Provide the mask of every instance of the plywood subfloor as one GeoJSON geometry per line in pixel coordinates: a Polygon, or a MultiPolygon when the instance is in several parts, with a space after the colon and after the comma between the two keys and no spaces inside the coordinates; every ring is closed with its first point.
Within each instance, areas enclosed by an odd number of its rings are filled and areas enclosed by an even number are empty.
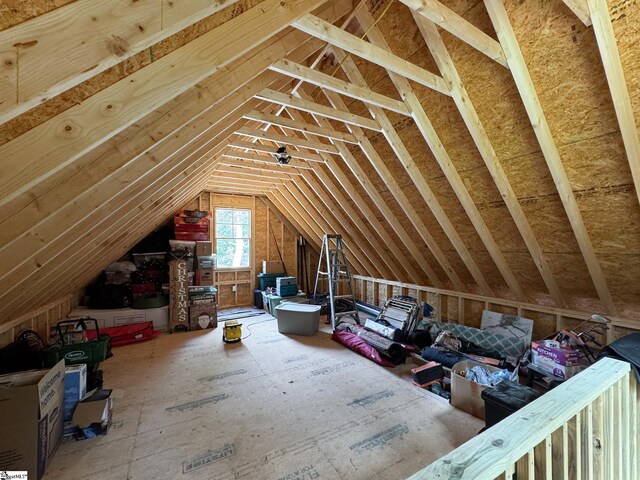
{"type": "Polygon", "coordinates": [[[69,441],[62,444],[49,467],[45,479],[132,479],[139,480],[168,478],[220,480],[233,479],[271,479],[286,480],[329,479],[398,479],[406,477],[468,440],[483,426],[482,422],[409,384],[410,364],[387,370],[332,341],[328,325],[314,337],[280,335],[274,318],[267,314],[242,320],[245,338],[240,344],[226,345],[221,341],[222,329],[162,335],[153,341],[114,349],[114,357],[104,363],[105,387],[124,390],[124,396],[114,404],[113,425],[107,436],[81,442],[69,441]]]}

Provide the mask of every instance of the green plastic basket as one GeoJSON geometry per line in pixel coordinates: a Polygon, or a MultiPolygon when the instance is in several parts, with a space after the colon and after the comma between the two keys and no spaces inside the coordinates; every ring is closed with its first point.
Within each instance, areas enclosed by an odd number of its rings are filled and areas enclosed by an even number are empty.
{"type": "Polygon", "coordinates": [[[96,319],[85,318],[76,320],[66,320],[59,322],[56,326],[60,339],[58,344],[51,346],[44,350],[44,359],[45,367],[50,368],[57,364],[60,360],[65,359],[65,365],[87,364],[89,366],[98,364],[106,359],[111,346],[111,339],[107,334],[100,335],[96,319]],[[65,344],[61,327],[65,325],[77,325],[81,322],[86,327],[85,322],[94,322],[97,340],[92,340],[80,343],[70,344],[65,344]]]}

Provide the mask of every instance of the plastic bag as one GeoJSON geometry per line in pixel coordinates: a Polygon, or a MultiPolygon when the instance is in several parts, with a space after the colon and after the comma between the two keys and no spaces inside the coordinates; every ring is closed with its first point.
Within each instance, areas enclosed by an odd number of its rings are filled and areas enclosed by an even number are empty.
{"type": "Polygon", "coordinates": [[[480,366],[474,366],[466,372],[466,378],[477,383],[488,386],[493,386],[501,382],[502,380],[509,379],[509,372],[506,370],[499,370],[491,373],[487,368],[480,366]]]}

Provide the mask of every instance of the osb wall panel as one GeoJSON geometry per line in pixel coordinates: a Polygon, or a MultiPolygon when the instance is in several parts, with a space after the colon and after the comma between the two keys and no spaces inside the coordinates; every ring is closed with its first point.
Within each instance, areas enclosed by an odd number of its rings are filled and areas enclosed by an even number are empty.
{"type": "Polygon", "coordinates": [[[248,305],[253,304],[254,300],[253,295],[253,290],[252,285],[244,283],[246,284],[237,284],[237,305],[248,305]]]}
{"type": "Polygon", "coordinates": [[[469,300],[465,300],[463,310],[464,324],[471,327],[479,328],[480,326],[482,314],[485,306],[483,302],[469,300]]]}
{"type": "Polygon", "coordinates": [[[36,331],[47,344],[51,326],[52,327],[59,321],[66,318],[69,312],[79,304],[80,298],[80,292],[63,298],[22,316],[23,321],[18,325],[10,329],[5,325],[0,326],[0,348],[10,343],[24,330],[30,329],[36,331]]]}
{"type": "Polygon", "coordinates": [[[554,333],[557,329],[555,316],[538,312],[523,310],[520,316],[534,321],[533,330],[533,339],[542,339],[554,333]]]}
{"type": "MultiPolygon", "coordinates": [[[[263,0],[243,0],[191,26],[139,53],[69,90],[34,108],[22,115],[0,126],[0,145],[5,143],[104,89],[158,59],[260,3],[263,0]]],[[[0,9],[0,31],[5,29],[73,2],[68,0],[6,0],[0,9]]]]}
{"type": "Polygon", "coordinates": [[[640,80],[638,72],[639,61],[638,56],[638,38],[640,38],[640,11],[636,0],[608,0],[609,9],[624,71],[635,117],[637,124],[640,117],[640,80]]]}

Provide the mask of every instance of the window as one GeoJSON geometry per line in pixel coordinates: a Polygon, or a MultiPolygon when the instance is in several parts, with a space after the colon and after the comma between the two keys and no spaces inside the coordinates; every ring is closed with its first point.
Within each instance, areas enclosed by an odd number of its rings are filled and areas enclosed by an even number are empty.
{"type": "Polygon", "coordinates": [[[216,208],[215,226],[216,230],[216,244],[217,268],[243,268],[250,267],[251,212],[247,209],[216,208]]]}

